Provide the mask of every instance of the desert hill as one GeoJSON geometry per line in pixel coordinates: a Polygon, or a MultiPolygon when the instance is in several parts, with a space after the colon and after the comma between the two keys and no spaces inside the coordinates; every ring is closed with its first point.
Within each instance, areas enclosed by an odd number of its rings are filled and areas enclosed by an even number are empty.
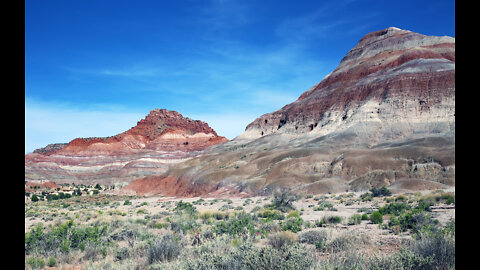
{"type": "Polygon", "coordinates": [[[93,184],[98,183],[102,184],[127,183],[139,177],[165,172],[168,168],[175,164],[189,159],[201,153],[205,148],[220,143],[228,141],[225,137],[218,136],[216,132],[204,122],[183,117],[179,112],[162,109],[154,109],[145,118],[139,121],[137,125],[126,131],[111,137],[77,138],[66,144],[52,144],[25,156],[25,180],[49,180],[59,183],[78,183],[93,184]]]}
{"type": "Polygon", "coordinates": [[[178,164],[161,175],[151,175],[136,180],[122,190],[127,193],[172,195],[177,196],[268,194],[279,188],[286,188],[302,193],[323,193],[367,190],[373,186],[385,185],[394,190],[411,190],[443,188],[455,185],[455,38],[447,37],[428,36],[406,30],[391,27],[367,34],[346,55],[335,70],[293,102],[274,112],[261,116],[247,126],[245,132],[229,142],[211,147],[201,155],[178,164]]]}

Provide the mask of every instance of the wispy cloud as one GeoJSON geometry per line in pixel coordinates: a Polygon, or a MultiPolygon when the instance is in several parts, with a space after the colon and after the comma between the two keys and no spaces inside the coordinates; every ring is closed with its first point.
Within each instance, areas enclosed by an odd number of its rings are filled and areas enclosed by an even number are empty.
{"type": "Polygon", "coordinates": [[[134,69],[130,70],[126,69],[121,70],[109,69],[103,69],[105,70],[100,70],[96,73],[98,74],[111,76],[130,77],[134,77],[132,78],[139,77],[145,77],[158,76],[159,74],[158,69],[146,69],[140,70],[134,69]]]}
{"type": "Polygon", "coordinates": [[[376,15],[372,13],[366,13],[359,15],[353,16],[344,12],[345,8],[357,0],[342,0],[340,1],[334,1],[324,2],[322,6],[317,9],[303,15],[286,19],[277,27],[276,34],[287,42],[306,42],[321,38],[330,38],[335,35],[355,34],[364,29],[364,24],[369,20],[376,15]]]}
{"type": "Polygon", "coordinates": [[[150,65],[142,65],[137,64],[135,65],[131,65],[131,67],[123,67],[119,66],[115,67],[100,67],[94,66],[85,68],[69,67],[63,68],[68,72],[73,75],[102,76],[111,76],[129,78],[133,79],[146,77],[150,77],[157,76],[161,74],[161,69],[157,66],[154,67],[150,65]]]}
{"type": "Polygon", "coordinates": [[[210,31],[224,30],[229,28],[241,26],[250,22],[251,18],[248,11],[249,7],[246,1],[230,0],[210,0],[205,3],[201,6],[196,8],[199,16],[197,18],[198,22],[207,26],[210,31]]]}

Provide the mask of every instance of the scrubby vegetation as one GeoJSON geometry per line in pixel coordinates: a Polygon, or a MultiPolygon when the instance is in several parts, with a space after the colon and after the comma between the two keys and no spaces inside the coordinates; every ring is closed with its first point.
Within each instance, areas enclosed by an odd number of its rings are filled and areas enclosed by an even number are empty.
{"type": "Polygon", "coordinates": [[[80,265],[85,269],[455,269],[455,219],[443,224],[435,219],[435,205],[455,205],[455,194],[439,192],[427,195],[409,194],[402,197],[372,196],[372,202],[365,204],[361,197],[353,194],[307,196],[302,198],[291,193],[277,193],[270,197],[238,200],[222,199],[210,199],[163,201],[147,200],[139,197],[104,195],[100,193],[87,196],[73,196],[59,200],[49,200],[25,203],[25,219],[33,224],[25,233],[25,269],[34,269],[80,265]],[[371,256],[379,246],[371,235],[336,228],[347,228],[367,228],[389,231],[394,235],[403,235],[397,243],[403,247],[371,256]],[[343,215],[342,209],[354,206],[353,214],[343,215]],[[314,209],[316,204],[324,209],[319,211],[314,209]]]}

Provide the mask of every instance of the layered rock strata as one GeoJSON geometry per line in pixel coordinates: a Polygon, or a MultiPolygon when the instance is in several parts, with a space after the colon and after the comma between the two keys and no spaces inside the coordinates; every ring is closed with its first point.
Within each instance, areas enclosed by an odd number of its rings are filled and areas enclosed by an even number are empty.
{"type": "Polygon", "coordinates": [[[285,106],[276,112],[266,114],[260,117],[246,127],[246,132],[239,137],[253,139],[274,133],[303,134],[310,133],[315,136],[321,136],[329,134],[348,131],[354,134],[362,142],[373,144],[414,134],[416,135],[449,132],[454,130],[455,96],[455,38],[428,36],[392,27],[368,34],[360,40],[356,46],[347,53],[337,68],[319,83],[301,95],[298,100],[285,106]]]}
{"type": "Polygon", "coordinates": [[[410,190],[448,188],[455,185],[455,38],[429,36],[392,27],[367,34],[346,55],[335,70],[293,102],[274,112],[263,115],[247,126],[245,132],[230,142],[213,147],[208,153],[178,164],[161,175],[153,175],[136,180],[124,189],[125,192],[144,194],[161,194],[173,196],[268,194],[279,188],[285,188],[304,193],[324,193],[368,190],[373,186],[385,185],[395,190],[410,190]]]}
{"type": "Polygon", "coordinates": [[[77,138],[66,144],[53,144],[25,156],[25,180],[43,180],[47,179],[59,183],[79,183],[126,184],[134,179],[145,176],[164,172],[173,165],[194,157],[210,146],[228,141],[225,137],[218,136],[216,132],[204,122],[183,117],[180,113],[163,109],[154,109],[146,117],[138,122],[136,126],[115,136],[103,138],[77,138]]]}

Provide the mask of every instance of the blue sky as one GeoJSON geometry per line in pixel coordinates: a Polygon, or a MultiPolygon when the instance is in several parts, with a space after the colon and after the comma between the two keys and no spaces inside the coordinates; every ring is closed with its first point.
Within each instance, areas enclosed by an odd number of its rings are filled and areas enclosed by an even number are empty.
{"type": "Polygon", "coordinates": [[[274,111],[293,101],[334,69],[349,50],[367,33],[393,26],[429,35],[442,35],[455,36],[455,2],[443,0],[425,1],[364,1],[346,0],[324,1],[237,0],[115,1],[104,0],[60,1],[25,1],[25,154],[51,143],[68,142],[76,137],[109,136],[128,130],[155,108],[175,110],[187,117],[205,121],[221,135],[231,139],[243,132],[247,124],[263,114],[274,111]]]}

